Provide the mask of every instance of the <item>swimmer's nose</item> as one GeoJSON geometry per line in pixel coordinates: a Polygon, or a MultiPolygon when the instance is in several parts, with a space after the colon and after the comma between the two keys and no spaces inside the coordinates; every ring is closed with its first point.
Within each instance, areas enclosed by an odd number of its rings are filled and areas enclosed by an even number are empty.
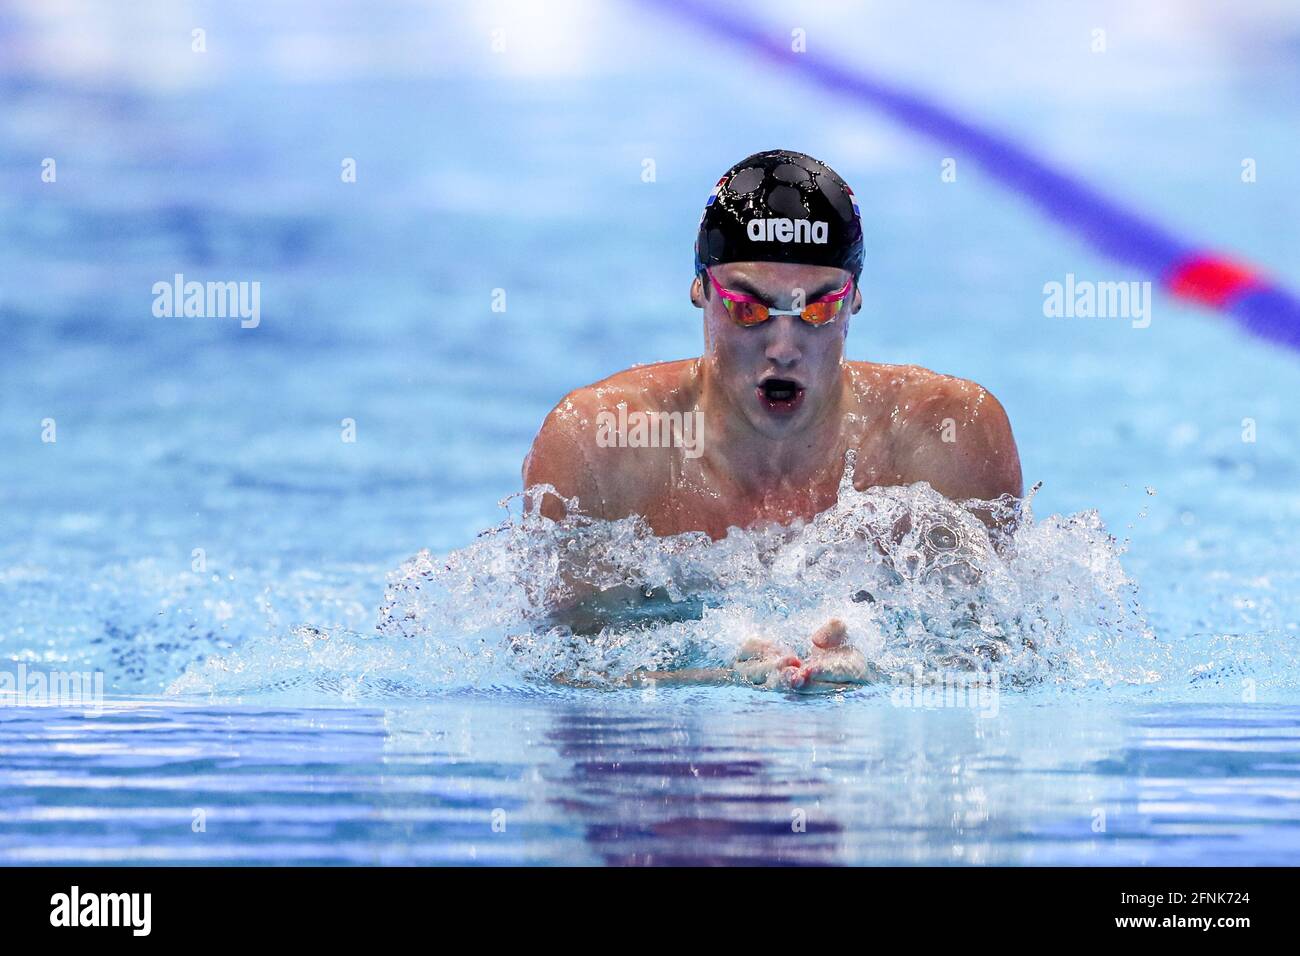
{"type": "Polygon", "coordinates": [[[773,326],[764,356],[777,367],[787,369],[798,363],[802,354],[797,343],[797,331],[794,324],[803,321],[793,316],[775,316],[768,321],[773,326]]]}

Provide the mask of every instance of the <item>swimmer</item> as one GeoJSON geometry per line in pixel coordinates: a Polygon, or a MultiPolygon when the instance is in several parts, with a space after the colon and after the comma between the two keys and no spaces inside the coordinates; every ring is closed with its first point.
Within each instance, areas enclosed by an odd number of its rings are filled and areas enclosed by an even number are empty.
{"type": "MultiPolygon", "coordinates": [[[[855,488],[923,482],[954,501],[1023,496],[1020,462],[1007,415],[992,394],[973,382],[916,367],[847,361],[843,355],[851,317],[860,310],[864,244],[858,201],[846,183],[826,164],[798,152],[772,150],[751,155],[726,171],[706,201],[697,236],[690,301],[703,312],[703,348],[700,357],[631,368],[570,393],[547,416],[522,467],[525,488],[548,483],[592,517],[612,520],[640,514],[661,537],[700,530],[719,540],[731,529],[806,521],[835,505],[848,450],[856,453],[855,488]]],[[[817,630],[811,654],[825,665],[818,672],[777,642],[756,640],[744,646],[734,666],[735,677],[761,686],[803,687],[821,676],[840,684],[866,681],[870,670],[835,621],[817,630]]],[[[565,503],[547,494],[539,503],[543,515],[559,520],[565,503]]]]}

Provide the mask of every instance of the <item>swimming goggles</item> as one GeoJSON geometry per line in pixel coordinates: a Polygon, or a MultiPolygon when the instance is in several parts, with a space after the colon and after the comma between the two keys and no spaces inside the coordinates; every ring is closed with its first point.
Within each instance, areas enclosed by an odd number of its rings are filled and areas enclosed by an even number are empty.
{"type": "Polygon", "coordinates": [[[803,310],[782,310],[773,308],[754,297],[724,289],[713,276],[711,269],[705,269],[713,287],[721,297],[727,311],[737,324],[748,327],[761,324],[774,315],[797,315],[809,325],[820,326],[831,322],[840,314],[852,284],[852,279],[847,280],[843,288],[804,305],[803,310]]]}

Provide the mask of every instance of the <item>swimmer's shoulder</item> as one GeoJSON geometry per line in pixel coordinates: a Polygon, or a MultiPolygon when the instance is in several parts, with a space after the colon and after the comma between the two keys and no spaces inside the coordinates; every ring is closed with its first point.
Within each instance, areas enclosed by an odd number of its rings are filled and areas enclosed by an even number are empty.
{"type": "Polygon", "coordinates": [[[927,480],[938,488],[941,482],[931,477],[935,470],[958,477],[952,484],[952,497],[993,497],[1004,492],[1019,495],[1022,487],[1019,457],[1006,410],[990,391],[974,381],[912,365],[888,365],[879,363],[855,362],[845,363],[851,388],[867,421],[886,421],[902,481],[927,480]]]}
{"type": "Polygon", "coordinates": [[[633,366],[577,391],[591,408],[600,411],[614,411],[619,404],[626,404],[629,410],[661,411],[680,407],[684,403],[693,403],[699,368],[699,359],[683,359],[633,366]]]}
{"type": "Polygon", "coordinates": [[[853,394],[859,403],[872,406],[876,411],[887,411],[895,424],[917,423],[930,424],[935,418],[953,415],[963,420],[979,417],[984,414],[1005,416],[1005,411],[990,391],[973,381],[941,373],[916,365],[896,365],[866,362],[844,362],[846,373],[853,394]]]}
{"type": "Polygon", "coordinates": [[[626,405],[629,411],[644,410],[661,410],[692,391],[698,363],[696,359],[684,359],[636,366],[623,370],[594,383],[575,389],[564,396],[548,415],[543,424],[543,430],[550,428],[569,432],[584,431],[592,427],[596,416],[602,412],[617,412],[619,405],[626,405]]]}
{"type": "Polygon", "coordinates": [[[697,359],[687,359],[635,366],[567,393],[545,418],[522,469],[525,488],[538,483],[554,484],[563,494],[579,497],[581,501],[599,503],[594,512],[625,509],[621,503],[629,488],[645,482],[631,479],[651,477],[644,470],[665,457],[656,449],[623,448],[598,440],[601,424],[619,416],[620,405],[630,412],[684,410],[693,406],[697,359]]]}

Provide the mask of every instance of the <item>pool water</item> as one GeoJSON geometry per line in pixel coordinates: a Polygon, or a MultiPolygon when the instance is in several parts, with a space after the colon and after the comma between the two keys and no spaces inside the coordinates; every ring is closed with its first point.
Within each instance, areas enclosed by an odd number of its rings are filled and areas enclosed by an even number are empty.
{"type": "Polygon", "coordinates": [[[951,710],[903,710],[829,699],[782,702],[737,689],[659,691],[654,701],[635,694],[556,697],[499,692],[488,698],[457,695],[371,707],[300,708],[139,699],[112,705],[99,718],[26,711],[0,723],[6,803],[0,848],[7,863],[440,864],[846,864],[1286,864],[1295,862],[1297,706],[1005,701],[997,721],[951,710]]]}
{"type": "MultiPolygon", "coordinates": [[[[957,159],[957,181],[940,180],[942,149],[730,53],[641,4],[486,4],[471,11],[400,2],[363,14],[349,5],[80,6],[74,18],[30,0],[0,10],[0,232],[0,672],[101,672],[107,695],[101,708],[0,701],[0,863],[1295,863],[1300,847],[1300,359],[1157,294],[1147,329],[1125,320],[1045,318],[1042,286],[1051,281],[1136,281],[957,159]],[[714,660],[755,628],[799,642],[826,613],[847,614],[859,640],[890,658],[896,681],[930,658],[943,600],[910,581],[875,605],[847,606],[805,546],[739,537],[686,561],[718,578],[724,602],[697,621],[646,628],[581,646],[504,640],[525,610],[508,573],[532,573],[529,531],[496,502],[519,490],[519,465],[544,414],[568,390],[630,365],[698,354],[700,322],[686,297],[693,232],[706,191],[737,157],[781,143],[828,159],[854,187],[867,217],[866,303],[849,336],[850,358],[917,363],[982,382],[1004,403],[1016,432],[1036,521],[1006,565],[991,560],[980,595],[997,630],[1051,620],[1041,652],[1008,661],[995,698],[958,705],[884,687],[809,698],[733,687],[565,689],[548,680],[550,660],[599,669],[691,655],[714,660]],[[155,316],[153,285],[179,274],[201,281],[261,282],[261,322],[155,316]]],[[[1300,19],[1282,3],[1234,16],[1194,3],[1175,20],[1106,3],[1046,22],[1031,2],[980,15],[946,2],[922,23],[902,4],[801,12],[812,52],[871,67],[1015,138],[1173,228],[1300,283],[1300,196],[1292,189],[1300,19]],[[1104,54],[1088,49],[1098,24],[1109,38],[1104,54]]],[[[671,579],[657,545],[619,529],[642,584],[671,579]]],[[[789,31],[780,5],[734,4],[735,12],[789,31]]]]}

